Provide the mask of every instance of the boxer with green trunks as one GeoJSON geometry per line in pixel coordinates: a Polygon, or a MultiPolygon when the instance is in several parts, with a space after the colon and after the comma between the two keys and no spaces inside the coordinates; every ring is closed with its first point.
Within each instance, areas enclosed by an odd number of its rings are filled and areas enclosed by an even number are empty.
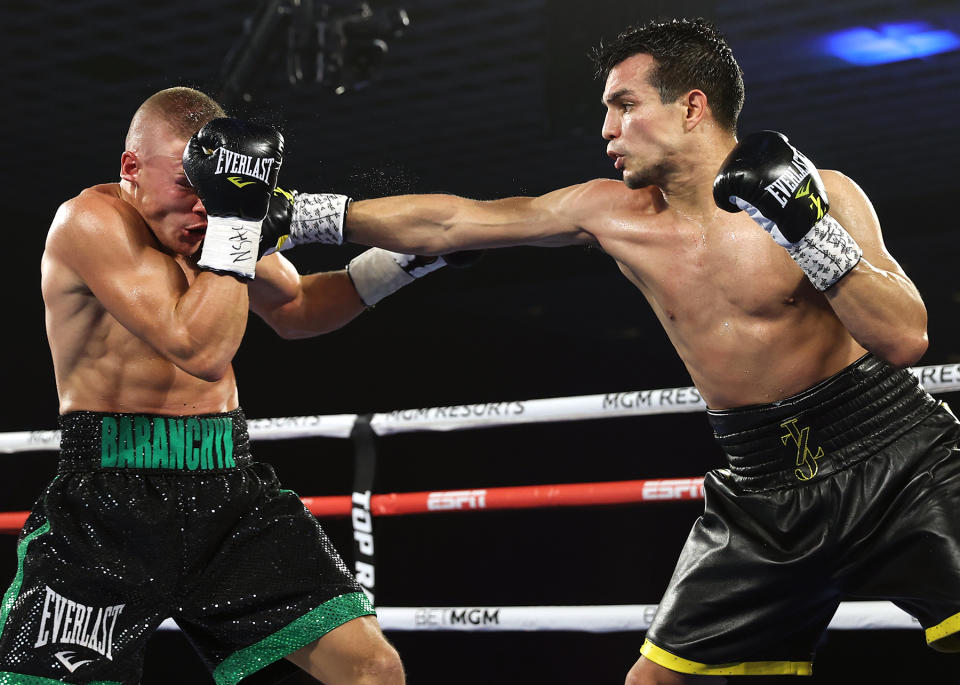
{"type": "MultiPolygon", "coordinates": [[[[20,683],[25,674],[61,674],[70,682],[138,682],[146,641],[165,618],[173,616],[213,674],[215,683],[233,683],[359,616],[374,616],[374,609],[316,521],[293,492],[281,489],[270,465],[252,459],[244,415],[239,409],[227,413],[190,416],[154,415],[75,411],[60,416],[61,452],[57,478],[45,489],[23,529],[21,547],[23,558],[4,606],[3,682],[20,683]]],[[[31,678],[30,683],[54,682],[53,678],[31,678]]]]}
{"type": "MultiPolygon", "coordinates": [[[[277,230],[290,221],[287,198],[274,190],[283,152],[283,137],[271,128],[230,118],[206,95],[190,88],[170,88],[149,97],[132,117],[121,159],[120,182],[90,187],[60,207],[48,235],[41,266],[47,328],[60,402],[62,449],[58,473],[36,504],[19,539],[17,572],[0,606],[0,683],[139,683],[146,637],[167,617],[173,617],[197,647],[219,685],[231,684],[283,657],[327,684],[404,683],[401,661],[380,630],[371,604],[312,516],[292,492],[280,488],[270,467],[252,459],[232,364],[252,309],[283,337],[302,338],[340,328],[384,296],[445,263],[371,248],[354,259],[347,270],[301,276],[284,256],[272,253],[277,230]]],[[[297,219],[317,230],[340,230],[346,197],[307,195],[297,219]]]]}

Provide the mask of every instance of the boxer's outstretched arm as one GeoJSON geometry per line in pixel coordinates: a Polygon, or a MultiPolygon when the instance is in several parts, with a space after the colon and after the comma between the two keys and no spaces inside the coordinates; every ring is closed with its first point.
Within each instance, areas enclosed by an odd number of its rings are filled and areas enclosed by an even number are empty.
{"type": "Polygon", "coordinates": [[[175,260],[155,247],[138,217],[115,202],[88,192],[60,206],[48,236],[44,268],[70,268],[110,315],[133,334],[150,345],[163,357],[191,375],[211,382],[226,374],[244,333],[248,308],[246,284],[229,275],[201,271],[191,285],[175,260]]]}
{"type": "Polygon", "coordinates": [[[351,204],[347,213],[344,228],[344,239],[360,244],[375,245],[391,250],[426,255],[433,255],[468,249],[528,245],[552,246],[593,243],[596,239],[582,227],[578,219],[583,213],[583,200],[590,191],[591,182],[558,190],[539,197],[516,197],[490,201],[479,201],[448,195],[407,195],[358,201],[351,204]]]}

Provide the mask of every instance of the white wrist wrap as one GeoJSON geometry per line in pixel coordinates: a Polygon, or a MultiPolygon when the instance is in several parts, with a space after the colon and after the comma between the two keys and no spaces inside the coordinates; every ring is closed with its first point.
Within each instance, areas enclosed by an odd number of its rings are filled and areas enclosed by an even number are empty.
{"type": "Polygon", "coordinates": [[[290,238],[295,245],[306,243],[343,244],[343,224],[350,197],[333,194],[311,194],[294,192],[294,208],[290,228],[290,238]]]}
{"type": "Polygon", "coordinates": [[[801,268],[815,287],[820,291],[825,291],[856,266],[862,256],[862,249],[840,224],[827,213],[800,241],[786,247],[788,252],[801,268]]]}
{"type": "Polygon", "coordinates": [[[372,306],[387,296],[418,278],[445,265],[445,260],[440,256],[430,263],[412,268],[408,272],[407,268],[417,257],[413,255],[397,253],[377,248],[371,248],[354,258],[347,266],[348,273],[362,301],[368,306],[372,306]]]}
{"type": "Polygon", "coordinates": [[[249,221],[234,217],[209,216],[199,262],[200,267],[217,271],[230,272],[250,279],[254,279],[262,221],[249,221]]]}

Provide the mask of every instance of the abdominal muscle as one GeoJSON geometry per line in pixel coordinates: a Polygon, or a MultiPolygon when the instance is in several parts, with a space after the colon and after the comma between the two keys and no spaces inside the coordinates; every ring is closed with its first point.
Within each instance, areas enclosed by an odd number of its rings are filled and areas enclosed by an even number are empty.
{"type": "Polygon", "coordinates": [[[109,356],[99,360],[86,360],[71,371],[62,382],[58,377],[58,389],[60,397],[60,413],[83,410],[125,413],[139,413],[171,415],[222,413],[238,407],[237,389],[232,369],[224,378],[214,382],[207,382],[186,373],[170,363],[159,358],[119,361],[109,356]]]}
{"type": "Polygon", "coordinates": [[[182,370],[120,324],[90,295],[66,294],[47,310],[47,328],[54,364],[61,413],[83,410],[125,413],[146,413],[166,415],[220,413],[238,407],[237,387],[232,367],[222,379],[205,381],[182,370]],[[77,298],[77,308],[67,306],[67,298],[77,298]]]}
{"type": "Polygon", "coordinates": [[[865,352],[834,319],[837,325],[814,316],[790,316],[776,322],[752,322],[745,320],[726,320],[718,323],[721,332],[699,334],[691,339],[668,329],[684,363],[707,405],[712,409],[725,409],[776,402],[797,394],[836,373],[860,358],[865,352]]]}

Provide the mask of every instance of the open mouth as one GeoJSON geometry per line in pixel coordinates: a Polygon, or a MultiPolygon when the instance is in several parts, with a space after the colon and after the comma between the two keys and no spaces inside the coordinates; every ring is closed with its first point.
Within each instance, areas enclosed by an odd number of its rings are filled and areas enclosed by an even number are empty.
{"type": "Polygon", "coordinates": [[[181,235],[180,240],[187,245],[198,245],[203,241],[206,233],[206,226],[194,226],[192,227],[185,227],[181,235]]]}

